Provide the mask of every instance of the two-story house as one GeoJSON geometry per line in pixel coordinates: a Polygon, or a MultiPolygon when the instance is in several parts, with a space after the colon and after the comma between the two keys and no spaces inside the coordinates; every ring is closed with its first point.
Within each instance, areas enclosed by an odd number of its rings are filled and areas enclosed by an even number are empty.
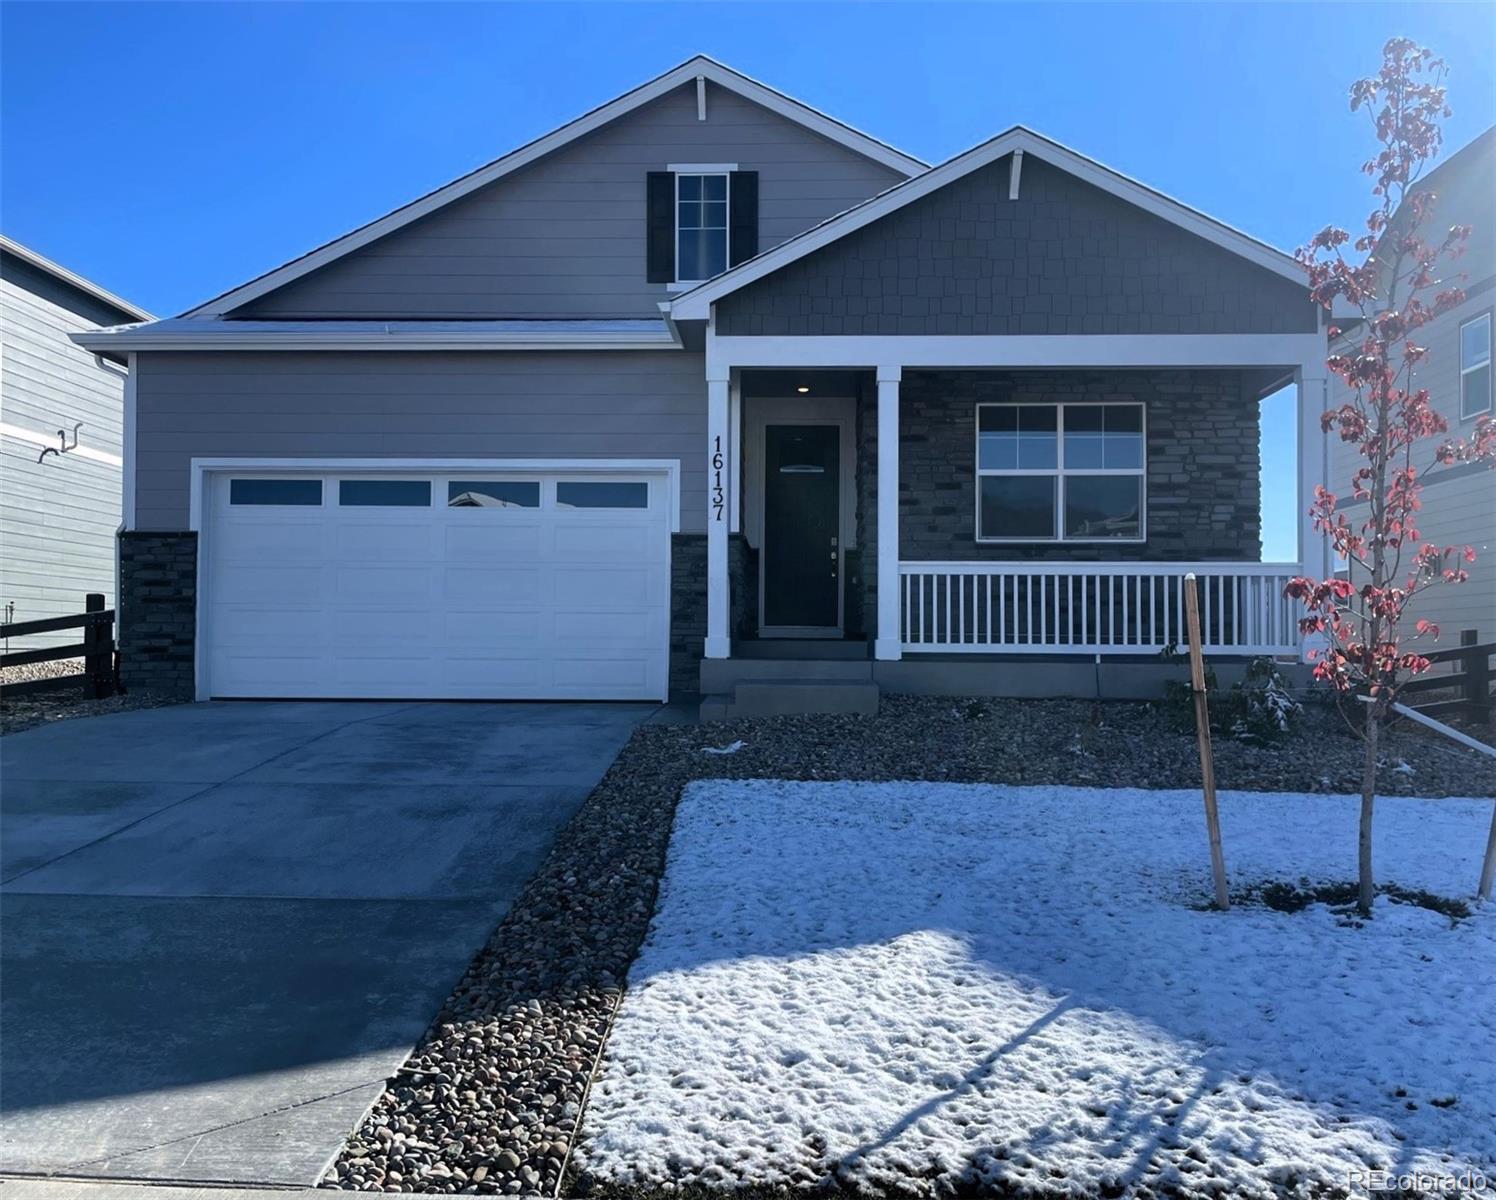
{"type": "MultiPolygon", "coordinates": [[[[1469,438],[1478,419],[1493,414],[1491,357],[1496,280],[1496,130],[1495,126],[1439,164],[1417,183],[1416,191],[1433,193],[1435,200],[1424,226],[1425,241],[1435,242],[1451,225],[1468,225],[1472,229],[1461,257],[1441,272],[1465,291],[1465,302],[1420,329],[1417,340],[1428,349],[1428,357],[1418,369],[1415,384],[1429,390],[1432,404],[1448,424],[1451,438],[1469,438]]],[[[1415,599],[1409,610],[1409,620],[1427,619],[1440,627],[1439,647],[1457,645],[1460,632],[1474,629],[1478,643],[1496,640],[1496,473],[1478,462],[1431,470],[1426,476],[1418,527],[1425,540],[1443,546],[1472,546],[1477,555],[1464,585],[1437,585],[1415,599]]],[[[1331,440],[1328,486],[1342,496],[1351,493],[1349,482],[1359,464],[1356,448],[1334,435],[1331,440]]],[[[1330,394],[1336,408],[1351,398],[1343,382],[1336,377],[1330,394]]],[[[1333,344],[1336,350],[1355,341],[1356,326],[1346,322],[1345,334],[1333,344]]],[[[1343,508],[1354,522],[1365,512],[1365,503],[1347,502],[1343,508]]],[[[1432,461],[1433,443],[1425,449],[1423,467],[1432,461]]]]}

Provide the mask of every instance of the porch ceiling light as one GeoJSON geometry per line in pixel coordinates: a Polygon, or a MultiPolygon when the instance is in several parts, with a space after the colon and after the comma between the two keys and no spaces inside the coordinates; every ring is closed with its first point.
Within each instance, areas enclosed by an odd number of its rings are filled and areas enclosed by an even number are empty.
{"type": "Polygon", "coordinates": [[[797,393],[801,394],[805,394],[809,393],[810,389],[808,386],[801,385],[796,388],[797,393]]]}

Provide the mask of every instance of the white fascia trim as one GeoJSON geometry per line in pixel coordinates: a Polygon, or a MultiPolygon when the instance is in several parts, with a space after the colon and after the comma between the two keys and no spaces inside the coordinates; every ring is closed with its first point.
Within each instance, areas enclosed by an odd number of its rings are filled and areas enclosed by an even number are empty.
{"type": "Polygon", "coordinates": [[[709,332],[706,345],[708,375],[738,367],[878,367],[881,377],[896,378],[895,368],[928,367],[962,368],[1067,367],[1241,367],[1286,366],[1323,357],[1323,338],[1318,334],[1087,335],[775,336],[720,336],[709,332]]]}
{"type": "Polygon", "coordinates": [[[112,293],[100,286],[6,236],[0,234],[0,247],[36,268],[70,286],[140,321],[150,321],[156,319],[152,314],[112,293]]]}
{"type": "Polygon", "coordinates": [[[181,315],[186,316],[219,316],[252,301],[525,166],[608,123],[678,88],[702,77],[877,162],[908,176],[926,170],[928,165],[705,56],[698,56],[526,145],[406,205],[181,315]]]}
{"type": "Polygon", "coordinates": [[[344,332],[235,330],[229,321],[221,328],[190,332],[154,332],[150,326],[114,330],[86,331],[69,335],[71,340],[87,349],[117,353],[126,349],[133,351],[262,351],[285,350],[320,351],[452,351],[475,350],[516,351],[557,350],[671,350],[683,348],[673,325],[658,333],[612,332],[501,333],[485,332],[344,332]]]}
{"type": "Polygon", "coordinates": [[[645,473],[664,475],[668,480],[671,533],[680,532],[680,461],[676,459],[598,458],[409,458],[327,457],[306,458],[250,457],[195,457],[190,460],[189,530],[201,532],[205,500],[205,477],[219,472],[261,471],[290,474],[324,473],[442,473],[453,472],[494,473],[560,472],[584,474],[645,473]]]}
{"type": "Polygon", "coordinates": [[[1285,278],[1305,284],[1304,272],[1291,256],[1073,150],[1025,128],[1015,127],[826,221],[702,285],[677,299],[672,306],[677,319],[705,319],[712,302],[1005,156],[1019,151],[1043,160],[1092,185],[1180,227],[1285,278]]]}

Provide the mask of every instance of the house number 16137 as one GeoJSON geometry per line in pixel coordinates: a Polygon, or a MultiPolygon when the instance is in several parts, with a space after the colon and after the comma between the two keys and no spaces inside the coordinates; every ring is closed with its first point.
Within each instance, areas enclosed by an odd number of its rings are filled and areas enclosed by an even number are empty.
{"type": "Polygon", "coordinates": [[[713,438],[710,466],[712,480],[711,497],[711,504],[714,520],[719,522],[724,519],[725,503],[725,493],[723,481],[724,458],[721,445],[722,438],[718,436],[713,438]]]}

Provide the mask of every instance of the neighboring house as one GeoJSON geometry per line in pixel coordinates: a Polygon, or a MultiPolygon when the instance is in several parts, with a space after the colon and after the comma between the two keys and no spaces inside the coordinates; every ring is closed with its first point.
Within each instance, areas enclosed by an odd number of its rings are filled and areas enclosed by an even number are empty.
{"type": "Polygon", "coordinates": [[[1295,614],[1280,590],[1300,564],[1259,564],[1258,399],[1295,378],[1319,395],[1301,422],[1310,464],[1322,463],[1323,328],[1290,257],[1031,131],[1017,127],[935,168],[701,56],[470,175],[177,318],[76,339],[132,365],[134,444],[128,442],[122,559],[127,671],[134,680],[209,696],[652,698],[703,691],[715,712],[875,703],[877,689],[1088,695],[1102,672],[1096,659],[1149,660],[1182,637],[1181,578],[1201,573],[1207,641],[1220,656],[1296,652],[1295,614]]]}
{"type": "MultiPolygon", "coordinates": [[[[116,536],[121,524],[121,448],[126,370],[71,342],[70,334],[152,319],[151,315],[8,238],[0,237],[0,506],[0,620],[26,621],[83,612],[86,593],[103,593],[112,605],[115,589],[116,536]]],[[[25,649],[78,641],[78,630],[27,636],[25,649]]]]}
{"type": "MultiPolygon", "coordinates": [[[[1492,355],[1493,307],[1496,303],[1496,130],[1495,126],[1431,170],[1414,189],[1433,193],[1437,200],[1423,227],[1425,241],[1437,242],[1452,224],[1470,225],[1471,233],[1461,258],[1441,271],[1466,292],[1466,301],[1421,329],[1414,340],[1428,348],[1428,359],[1418,368],[1415,383],[1429,390],[1433,406],[1447,421],[1452,438],[1470,437],[1479,417],[1493,415],[1492,355]]],[[[1483,464],[1471,463],[1433,470],[1426,476],[1418,527],[1425,540],[1444,546],[1472,546],[1478,555],[1466,583],[1455,586],[1438,585],[1414,600],[1409,611],[1410,620],[1425,618],[1440,626],[1439,648],[1458,645],[1460,631],[1476,630],[1478,642],[1496,641],[1496,472],[1483,464]]],[[[1332,437],[1328,486],[1339,495],[1348,496],[1358,457],[1355,447],[1332,437]]],[[[1331,404],[1337,408],[1352,397],[1338,377],[1331,388],[1331,404]]],[[[1365,503],[1343,505],[1352,522],[1365,521],[1365,503]]],[[[1347,334],[1332,347],[1338,351],[1355,342],[1356,326],[1347,325],[1347,334]]],[[[1431,462],[1434,443],[1430,441],[1423,454],[1431,462]]]]}

